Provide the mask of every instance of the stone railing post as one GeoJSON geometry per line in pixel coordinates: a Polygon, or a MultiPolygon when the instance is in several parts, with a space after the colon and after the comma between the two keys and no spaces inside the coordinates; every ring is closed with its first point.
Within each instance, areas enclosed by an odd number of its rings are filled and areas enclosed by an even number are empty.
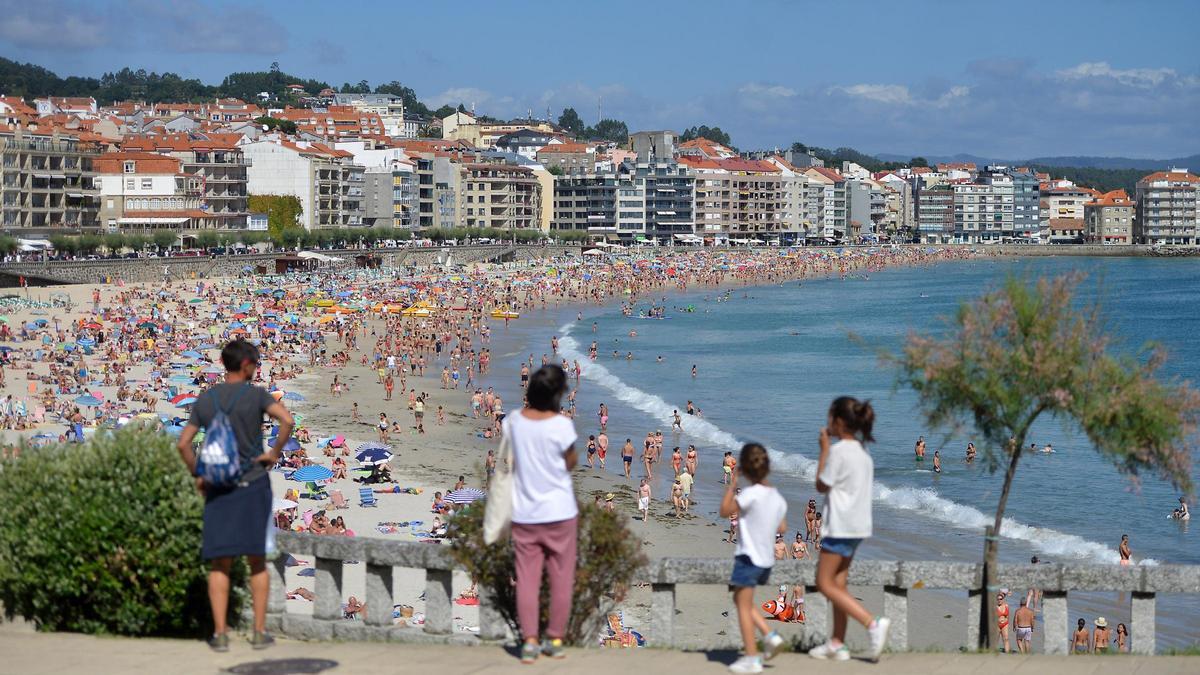
{"type": "Polygon", "coordinates": [[[831,620],[829,604],[825,596],[821,594],[815,585],[805,585],[805,592],[806,632],[816,637],[818,644],[823,643],[829,634],[831,627],[831,620]]]}
{"type": "Polygon", "coordinates": [[[286,605],[285,566],[288,554],[280,551],[273,560],[268,560],[266,566],[269,582],[268,605],[267,613],[271,616],[286,613],[286,605]]]}
{"type": "Polygon", "coordinates": [[[437,634],[449,634],[452,630],[452,621],[453,617],[451,599],[452,571],[447,569],[426,569],[425,604],[425,620],[424,629],[426,633],[437,634]]]}
{"type": "Polygon", "coordinates": [[[1044,643],[1043,649],[1046,654],[1069,654],[1068,644],[1069,638],[1068,595],[1067,591],[1055,591],[1045,590],[1042,596],[1042,616],[1044,643]]]}
{"type": "Polygon", "coordinates": [[[1154,592],[1140,592],[1134,591],[1132,595],[1131,604],[1131,619],[1129,627],[1131,643],[1130,652],[1139,654],[1150,655],[1155,654],[1156,644],[1155,632],[1156,628],[1156,597],[1154,592]]]}
{"type": "Polygon", "coordinates": [[[977,651],[980,647],[980,624],[981,602],[982,589],[975,588],[968,590],[966,626],[966,646],[969,651],[977,651]]]}
{"type": "Polygon", "coordinates": [[[480,626],[479,637],[484,640],[504,640],[507,636],[507,625],[495,604],[495,600],[490,588],[485,585],[481,585],[477,587],[479,599],[479,618],[480,626]]]}
{"type": "Polygon", "coordinates": [[[315,577],[313,618],[320,620],[338,620],[342,619],[343,575],[344,565],[342,560],[324,557],[317,555],[315,563],[315,577]]]}
{"type": "Polygon", "coordinates": [[[908,647],[907,621],[908,617],[908,590],[902,587],[885,585],[883,589],[883,614],[891,621],[888,640],[888,647],[894,651],[907,651],[908,647]]]}
{"type": "Polygon", "coordinates": [[[650,635],[655,636],[658,642],[655,646],[664,647],[671,647],[674,643],[674,620],[676,608],[675,584],[665,583],[652,583],[651,588],[652,593],[651,604],[651,628],[650,635]]]}
{"type": "Polygon", "coordinates": [[[381,565],[368,562],[366,566],[365,589],[365,600],[367,604],[366,621],[368,625],[389,627],[393,625],[393,609],[394,605],[393,586],[393,567],[389,565],[381,565]]]}

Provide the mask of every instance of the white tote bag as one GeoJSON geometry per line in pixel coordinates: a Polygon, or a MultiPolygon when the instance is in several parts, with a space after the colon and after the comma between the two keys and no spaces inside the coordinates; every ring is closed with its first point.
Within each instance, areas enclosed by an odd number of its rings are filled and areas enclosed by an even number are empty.
{"type": "Polygon", "coordinates": [[[513,491],[513,457],[511,441],[507,432],[503,430],[495,470],[490,482],[483,523],[483,536],[485,544],[494,544],[509,535],[512,519],[513,491]]]}

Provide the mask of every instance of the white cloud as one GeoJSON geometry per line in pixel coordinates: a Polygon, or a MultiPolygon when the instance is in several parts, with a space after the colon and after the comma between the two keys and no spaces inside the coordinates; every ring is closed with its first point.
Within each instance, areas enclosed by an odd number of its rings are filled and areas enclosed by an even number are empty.
{"type": "Polygon", "coordinates": [[[484,90],[472,87],[453,87],[445,90],[430,97],[427,103],[430,107],[435,108],[445,105],[457,105],[461,103],[469,109],[473,106],[481,113],[485,112],[481,107],[492,99],[492,95],[484,90]]]}
{"type": "Polygon", "coordinates": [[[907,87],[902,85],[876,84],[855,84],[857,85],[831,87],[829,92],[841,92],[851,96],[871,101],[895,105],[905,105],[913,103],[913,99],[907,87]]]}
{"type": "Polygon", "coordinates": [[[798,93],[793,89],[779,85],[769,85],[751,82],[746,84],[739,88],[738,93],[744,96],[751,96],[781,98],[794,97],[798,93]]]}
{"type": "Polygon", "coordinates": [[[1171,68],[1145,68],[1113,69],[1108,62],[1084,62],[1070,68],[1057,71],[1055,75],[1064,80],[1078,80],[1090,78],[1099,78],[1110,79],[1124,85],[1144,88],[1155,87],[1176,76],[1176,71],[1171,68]]]}

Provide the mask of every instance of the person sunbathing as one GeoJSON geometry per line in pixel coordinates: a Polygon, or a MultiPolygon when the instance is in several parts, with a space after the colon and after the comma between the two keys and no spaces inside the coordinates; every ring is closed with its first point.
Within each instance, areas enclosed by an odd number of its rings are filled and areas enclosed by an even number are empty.
{"type": "Polygon", "coordinates": [[[310,601],[315,601],[315,594],[311,591],[302,587],[295,588],[287,593],[287,599],[294,599],[298,598],[310,601]]]}
{"type": "Polygon", "coordinates": [[[365,620],[367,606],[366,602],[359,602],[355,596],[350,596],[347,602],[344,614],[344,618],[351,619],[357,618],[365,620]]]}

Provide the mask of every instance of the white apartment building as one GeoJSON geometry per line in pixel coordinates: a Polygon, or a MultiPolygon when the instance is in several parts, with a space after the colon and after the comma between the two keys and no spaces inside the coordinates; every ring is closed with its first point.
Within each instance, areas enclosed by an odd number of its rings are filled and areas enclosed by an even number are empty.
{"type": "Polygon", "coordinates": [[[285,140],[277,138],[245,143],[241,146],[245,156],[252,161],[248,173],[248,190],[253,195],[291,195],[299,198],[303,211],[300,224],[307,229],[362,226],[364,214],[364,167],[353,162],[351,153],[318,143],[285,140]]]}
{"type": "Polygon", "coordinates": [[[185,230],[213,227],[218,218],[203,207],[204,186],[201,178],[184,172],[181,159],[156,153],[138,152],[118,152],[103,155],[94,161],[96,173],[95,183],[100,197],[99,224],[108,231],[148,231],[156,229],[185,230]]]}
{"type": "Polygon", "coordinates": [[[406,125],[404,103],[401,97],[390,94],[371,94],[337,93],[334,97],[334,104],[341,106],[350,106],[360,112],[377,114],[384,125],[384,132],[387,136],[397,138],[416,138],[416,129],[412,129],[412,135],[408,135],[409,131],[406,125]]]}

